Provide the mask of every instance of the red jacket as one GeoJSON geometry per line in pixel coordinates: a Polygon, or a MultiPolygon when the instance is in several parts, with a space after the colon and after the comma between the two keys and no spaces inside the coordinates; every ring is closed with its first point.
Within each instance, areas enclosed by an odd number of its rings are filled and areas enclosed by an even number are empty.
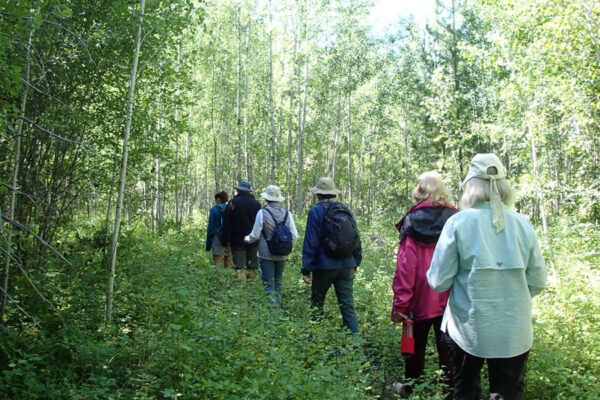
{"type": "Polygon", "coordinates": [[[393,283],[394,298],[392,312],[392,322],[394,312],[399,312],[405,315],[412,311],[414,321],[429,319],[443,315],[450,291],[435,293],[429,286],[426,275],[429,268],[437,240],[447,219],[458,211],[453,207],[448,205],[438,206],[429,201],[424,201],[409,210],[396,226],[400,233],[400,238],[397,257],[397,265],[393,283]]]}

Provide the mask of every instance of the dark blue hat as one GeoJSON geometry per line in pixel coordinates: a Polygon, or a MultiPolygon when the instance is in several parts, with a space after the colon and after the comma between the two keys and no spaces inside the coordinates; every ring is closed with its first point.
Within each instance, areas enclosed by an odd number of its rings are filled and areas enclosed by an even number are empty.
{"type": "Polygon", "coordinates": [[[247,181],[241,180],[238,185],[233,188],[239,191],[249,192],[253,192],[253,190],[251,188],[251,183],[247,181]]]}

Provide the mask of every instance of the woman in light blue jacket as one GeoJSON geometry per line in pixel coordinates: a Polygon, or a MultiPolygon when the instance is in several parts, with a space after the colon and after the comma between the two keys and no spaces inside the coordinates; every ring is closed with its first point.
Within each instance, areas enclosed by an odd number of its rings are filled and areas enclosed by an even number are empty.
{"type": "Polygon", "coordinates": [[[493,154],[477,154],[472,161],[468,174],[463,184],[464,192],[461,201],[463,211],[452,216],[444,227],[436,247],[427,277],[431,288],[437,292],[451,290],[441,327],[443,337],[452,357],[455,381],[454,400],[481,398],[480,372],[484,361],[488,364],[491,398],[508,400],[522,399],[527,358],[533,342],[531,298],[542,291],[546,283],[547,273],[533,227],[525,217],[506,208],[512,201],[513,193],[500,160],[493,154]]]}

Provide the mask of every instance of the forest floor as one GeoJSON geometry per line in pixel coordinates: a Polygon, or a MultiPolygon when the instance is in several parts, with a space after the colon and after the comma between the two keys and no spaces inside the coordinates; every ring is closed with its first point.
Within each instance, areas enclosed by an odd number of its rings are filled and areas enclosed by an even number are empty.
{"type": "MultiPolygon", "coordinates": [[[[282,308],[275,310],[269,308],[258,276],[254,281],[236,281],[234,271],[212,266],[204,247],[202,224],[163,234],[160,239],[135,231],[126,232],[119,248],[113,323],[109,329],[102,325],[105,273],[99,266],[102,258],[97,239],[103,235],[91,227],[79,229],[79,239],[64,239],[73,268],[49,261],[45,270],[46,282],[41,288],[60,309],[64,324],[40,301],[39,310],[47,309],[47,315],[38,315],[41,329],[23,322],[19,329],[11,328],[0,346],[0,392],[8,399],[197,399],[317,399],[390,398],[391,384],[402,376],[403,362],[399,352],[400,327],[390,323],[391,283],[395,267],[395,235],[391,229],[364,228],[365,256],[355,282],[355,303],[360,325],[360,339],[344,334],[333,290],[328,295],[323,322],[311,323],[309,312],[310,288],[302,283],[300,272],[300,246],[296,246],[284,274],[282,308]]],[[[599,397],[600,355],[600,279],[599,234],[593,225],[558,223],[541,243],[548,265],[550,279],[548,289],[534,300],[535,343],[529,360],[525,399],[595,399],[599,397]]],[[[413,399],[442,399],[434,347],[430,345],[425,379],[416,388],[413,399]]],[[[34,296],[22,298],[23,304],[34,304],[34,296]]]]}

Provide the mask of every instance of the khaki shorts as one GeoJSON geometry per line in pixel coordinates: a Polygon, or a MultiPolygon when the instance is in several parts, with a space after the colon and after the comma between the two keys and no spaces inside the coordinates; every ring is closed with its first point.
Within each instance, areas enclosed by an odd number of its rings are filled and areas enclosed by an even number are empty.
{"type": "Polygon", "coordinates": [[[233,259],[233,263],[236,270],[243,269],[253,270],[258,268],[258,261],[257,257],[258,249],[258,243],[249,245],[241,246],[231,246],[231,252],[233,259]]]}
{"type": "Polygon", "coordinates": [[[225,254],[225,249],[222,245],[220,239],[217,234],[213,236],[212,245],[212,252],[213,256],[230,256],[231,254],[231,250],[228,245],[227,247],[227,254],[225,254]]]}

